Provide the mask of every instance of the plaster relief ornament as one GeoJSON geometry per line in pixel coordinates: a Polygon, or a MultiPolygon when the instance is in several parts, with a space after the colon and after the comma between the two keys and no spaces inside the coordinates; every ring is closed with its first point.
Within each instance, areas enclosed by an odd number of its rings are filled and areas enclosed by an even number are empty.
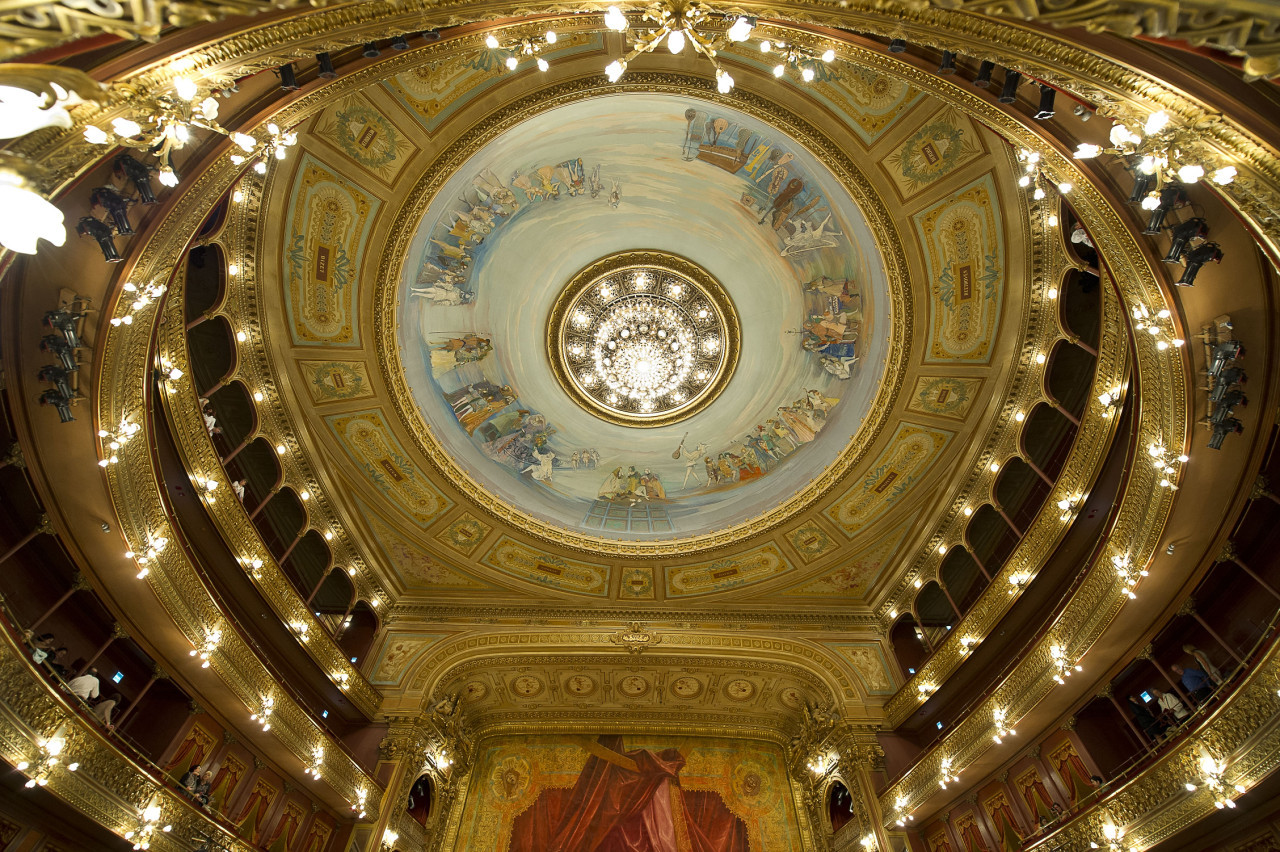
{"type": "Polygon", "coordinates": [[[695,698],[700,695],[703,689],[703,685],[697,678],[686,676],[675,678],[671,685],[671,692],[677,697],[685,699],[690,699],[695,698]]]}
{"type": "Polygon", "coordinates": [[[629,627],[610,636],[610,641],[625,648],[632,654],[640,654],[645,650],[658,644],[662,641],[661,637],[654,632],[646,630],[642,622],[632,622],[629,627]]]}
{"type": "Polygon", "coordinates": [[[637,698],[643,696],[649,691],[650,687],[649,681],[645,678],[638,675],[628,675],[619,680],[618,685],[619,691],[624,695],[631,698],[637,698]]]}
{"type": "Polygon", "coordinates": [[[566,679],[564,683],[564,688],[567,693],[574,696],[583,697],[590,695],[596,690],[596,682],[591,678],[584,675],[573,675],[566,679]]]}
{"type": "Polygon", "coordinates": [[[740,701],[747,701],[754,697],[756,693],[756,687],[752,682],[744,679],[735,679],[728,682],[725,686],[725,693],[731,700],[740,701]]]}
{"type": "Polygon", "coordinates": [[[535,677],[527,675],[522,675],[514,680],[511,685],[512,691],[517,695],[524,698],[530,698],[535,697],[543,691],[544,685],[542,681],[535,677]]]}

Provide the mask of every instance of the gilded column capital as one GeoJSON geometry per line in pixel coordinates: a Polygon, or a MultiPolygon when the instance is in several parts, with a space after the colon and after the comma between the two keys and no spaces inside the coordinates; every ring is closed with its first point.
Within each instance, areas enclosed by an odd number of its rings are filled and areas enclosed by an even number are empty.
{"type": "Polygon", "coordinates": [[[1113,695],[1113,684],[1109,682],[1097,693],[1096,697],[1101,698],[1111,698],[1113,695]]]}
{"type": "Polygon", "coordinates": [[[1176,614],[1182,616],[1194,616],[1196,613],[1195,604],[1195,600],[1193,597],[1188,597],[1183,603],[1176,614]]]}
{"type": "Polygon", "coordinates": [[[91,585],[87,576],[77,571],[73,580],[72,588],[77,591],[90,589],[91,585]]]}
{"type": "Polygon", "coordinates": [[[1154,650],[1152,644],[1148,643],[1138,655],[1140,659],[1154,662],[1153,652],[1154,650]]]}
{"type": "Polygon", "coordinates": [[[112,637],[115,639],[129,639],[129,633],[117,622],[113,622],[112,629],[112,637]]]}
{"type": "Polygon", "coordinates": [[[1250,494],[1250,499],[1255,500],[1267,496],[1273,495],[1270,486],[1269,479],[1263,474],[1258,474],[1250,494]]]}
{"type": "Polygon", "coordinates": [[[1239,553],[1233,540],[1227,540],[1223,545],[1221,550],[1215,560],[1221,562],[1226,561],[1237,562],[1239,553]]]}
{"type": "Polygon", "coordinates": [[[40,520],[36,530],[37,534],[56,535],[57,532],[53,525],[51,520],[45,512],[40,515],[40,520]]]}
{"type": "Polygon", "coordinates": [[[26,469],[26,464],[22,449],[19,443],[15,442],[8,449],[3,459],[4,464],[20,469],[26,469]]]}

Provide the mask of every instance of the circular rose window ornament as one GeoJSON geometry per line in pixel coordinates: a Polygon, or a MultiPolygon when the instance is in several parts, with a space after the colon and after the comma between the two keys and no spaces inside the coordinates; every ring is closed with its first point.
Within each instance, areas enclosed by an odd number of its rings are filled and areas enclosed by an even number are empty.
{"type": "Polygon", "coordinates": [[[721,285],[704,269],[677,255],[655,251],[629,251],[604,257],[575,274],[556,299],[548,321],[548,353],[556,378],[575,402],[598,417],[621,425],[652,427],[678,422],[705,408],[724,390],[737,363],[741,332],[735,309],[721,285]]]}

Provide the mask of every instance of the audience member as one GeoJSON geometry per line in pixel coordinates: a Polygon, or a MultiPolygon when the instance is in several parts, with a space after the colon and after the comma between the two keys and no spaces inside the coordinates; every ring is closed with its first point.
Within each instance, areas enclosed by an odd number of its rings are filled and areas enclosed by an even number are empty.
{"type": "Polygon", "coordinates": [[[50,633],[46,633],[38,636],[32,636],[27,639],[32,648],[32,659],[37,665],[43,663],[50,655],[54,648],[55,641],[54,634],[50,633]]]}
{"type": "Polygon", "coordinates": [[[1213,683],[1205,672],[1193,667],[1183,667],[1179,665],[1171,665],[1171,670],[1180,676],[1181,683],[1192,700],[1198,704],[1207,699],[1213,693],[1213,683]]]}
{"type": "Polygon", "coordinates": [[[1131,710],[1138,725],[1149,738],[1156,740],[1163,734],[1166,728],[1150,711],[1139,697],[1135,695],[1129,695],[1128,700],[1131,710]]]}
{"type": "Polygon", "coordinates": [[[209,802],[213,778],[213,771],[210,769],[206,769],[197,782],[193,791],[193,798],[196,804],[201,807],[206,807],[209,802]]]}
{"type": "Polygon", "coordinates": [[[1215,686],[1221,684],[1222,680],[1222,673],[1213,665],[1206,652],[1190,644],[1185,644],[1182,649],[1186,653],[1192,656],[1194,660],[1198,663],[1201,669],[1208,674],[1215,686]]]}
{"type": "Polygon", "coordinates": [[[52,655],[46,662],[49,667],[60,677],[65,678],[69,675],[70,671],[68,665],[69,651],[64,645],[55,649],[52,655]]]}
{"type": "Polygon", "coordinates": [[[67,688],[75,695],[83,701],[99,698],[99,681],[97,667],[91,667],[82,675],[67,681],[67,688]]]}
{"type": "Polygon", "coordinates": [[[93,709],[93,715],[97,718],[109,729],[114,730],[114,725],[112,719],[113,714],[122,708],[123,698],[120,692],[113,692],[110,696],[97,703],[93,709]]]}
{"type": "Polygon", "coordinates": [[[1188,716],[1189,712],[1175,693],[1162,691],[1152,687],[1149,691],[1156,697],[1158,706],[1161,711],[1160,718],[1166,725],[1173,726],[1179,724],[1188,716]]]}
{"type": "Polygon", "coordinates": [[[197,785],[200,779],[202,766],[198,764],[193,766],[179,778],[179,783],[188,793],[194,793],[197,785]]]}
{"type": "Polygon", "coordinates": [[[243,503],[245,495],[245,487],[247,483],[247,479],[241,479],[239,480],[232,480],[230,485],[233,491],[236,495],[239,501],[243,503]]]}

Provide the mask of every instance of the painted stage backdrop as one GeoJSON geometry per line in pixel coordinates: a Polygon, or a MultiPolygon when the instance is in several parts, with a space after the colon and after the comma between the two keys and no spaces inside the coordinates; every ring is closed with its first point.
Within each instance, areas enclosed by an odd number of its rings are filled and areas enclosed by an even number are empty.
{"type": "Polygon", "coordinates": [[[402,360],[418,407],[448,451],[485,487],[528,513],[566,528],[624,539],[676,539],[683,530],[719,528],[760,515],[789,497],[830,464],[855,434],[877,389],[887,350],[888,303],[883,265],[863,214],[833,175],[799,144],[762,122],[718,106],[666,95],[624,94],[580,102],[546,112],[486,145],[438,191],[416,234],[400,282],[402,360]],[[716,402],[685,422],[649,430],[608,424],[576,406],[556,382],[545,355],[547,315],[556,296],[576,271],[602,256],[630,249],[656,249],[683,255],[714,274],[733,299],[742,324],[742,356],[733,379],[716,402]]]}
{"type": "Polygon", "coordinates": [[[461,852],[552,852],[660,852],[677,849],[692,852],[798,852],[801,848],[792,794],[782,753],[776,746],[748,741],[605,735],[595,738],[543,738],[509,737],[489,742],[479,755],[461,821],[456,848],[461,852]]]}

